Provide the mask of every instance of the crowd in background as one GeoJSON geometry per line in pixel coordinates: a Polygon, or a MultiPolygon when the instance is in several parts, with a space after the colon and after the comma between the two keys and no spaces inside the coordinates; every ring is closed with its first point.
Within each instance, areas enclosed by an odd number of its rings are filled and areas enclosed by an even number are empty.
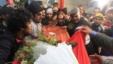
{"type": "MultiPolygon", "coordinates": [[[[96,7],[93,9],[93,13],[88,14],[86,13],[83,5],[79,5],[71,10],[69,13],[68,8],[61,9],[58,7],[59,5],[58,3],[54,3],[53,6],[48,6],[46,9],[43,5],[43,2],[39,1],[35,1],[31,3],[25,8],[19,8],[20,10],[17,15],[18,16],[14,15],[16,16],[11,20],[11,15],[13,16],[15,16],[11,14],[17,13],[15,11],[15,10],[19,10],[14,8],[9,5],[5,5],[0,7],[0,36],[6,36],[4,32],[11,31],[14,35],[19,36],[17,35],[19,31],[19,35],[20,34],[19,30],[23,30],[19,28],[26,28],[26,26],[24,26],[23,22],[18,22],[14,24],[16,25],[10,25],[9,21],[11,22],[12,20],[19,21],[31,21],[31,25],[32,25],[29,36],[27,33],[22,33],[24,36],[22,38],[17,37],[15,38],[22,39],[24,37],[26,37],[23,39],[37,39],[38,37],[37,31],[42,31],[43,26],[61,26],[61,28],[67,29],[68,33],[69,33],[70,37],[81,27],[86,26],[88,26],[93,30],[97,32],[100,32],[107,35],[111,37],[113,37],[113,24],[112,26],[113,20],[113,8],[110,8],[106,10],[105,14],[102,14],[100,8],[96,7]],[[26,16],[29,11],[31,13],[28,13],[33,15],[30,17],[24,16],[26,13],[26,16]],[[29,10],[25,12],[23,12],[21,11],[24,10],[29,10]],[[23,14],[23,16],[19,14],[19,12],[23,14]],[[29,18],[28,20],[26,19],[29,18]],[[16,26],[18,27],[13,27],[16,26]],[[20,17],[21,16],[23,17],[20,17]],[[14,19],[15,18],[17,19],[14,19]],[[14,28],[11,28],[12,27],[14,28]]],[[[112,53],[102,47],[95,44],[96,40],[92,38],[90,38],[90,42],[89,43],[85,45],[89,56],[90,55],[97,53],[96,54],[101,56],[98,57],[104,56],[109,57],[107,56],[112,56],[109,58],[113,60],[112,53]]],[[[7,57],[4,58],[4,56],[13,57],[14,55],[7,53],[6,55],[2,55],[6,53],[7,52],[5,52],[1,50],[5,48],[1,45],[0,46],[0,56],[3,56],[2,59],[0,57],[0,64],[4,63],[5,62],[14,60],[12,59],[9,60],[9,57],[7,60],[7,57]],[[2,52],[4,53],[1,53],[2,52]]],[[[16,47],[16,50],[12,52],[16,52],[17,51],[19,47],[16,47]]],[[[6,47],[6,45],[10,47],[10,45],[4,44],[6,47]]],[[[20,46],[20,44],[16,44],[16,45],[20,46]]],[[[2,43],[1,41],[0,44],[2,43]]],[[[5,39],[7,39],[6,37],[5,39]]],[[[10,52],[9,50],[8,52],[10,52]]]]}

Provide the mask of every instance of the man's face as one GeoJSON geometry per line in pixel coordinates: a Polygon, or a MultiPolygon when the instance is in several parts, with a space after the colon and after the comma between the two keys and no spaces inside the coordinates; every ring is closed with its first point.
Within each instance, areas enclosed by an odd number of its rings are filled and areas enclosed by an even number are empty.
{"type": "Polygon", "coordinates": [[[63,17],[64,16],[60,14],[60,16],[59,14],[57,19],[58,23],[63,23],[64,22],[63,17]]]}
{"type": "Polygon", "coordinates": [[[53,7],[58,7],[58,4],[54,4],[53,7]]]}
{"type": "Polygon", "coordinates": [[[93,12],[94,16],[97,14],[101,13],[100,9],[94,9],[93,12]]]}
{"type": "Polygon", "coordinates": [[[26,26],[28,27],[24,28],[23,32],[24,36],[26,36],[30,34],[31,34],[32,25],[31,22],[32,21],[28,22],[27,21],[26,26]]]}
{"type": "Polygon", "coordinates": [[[106,15],[106,19],[111,22],[113,23],[113,12],[107,12],[106,15]]]}
{"type": "Polygon", "coordinates": [[[51,19],[53,15],[52,13],[47,13],[46,15],[47,19],[51,19]]]}
{"type": "Polygon", "coordinates": [[[103,19],[98,17],[94,18],[94,24],[96,25],[100,25],[102,23],[103,19]]]}
{"type": "Polygon", "coordinates": [[[113,12],[107,12],[106,15],[108,19],[113,18],[113,12]]]}
{"type": "Polygon", "coordinates": [[[80,13],[79,12],[71,15],[71,19],[76,23],[80,20],[80,13]]]}
{"type": "Polygon", "coordinates": [[[40,23],[42,19],[43,11],[39,11],[41,12],[37,12],[33,17],[33,21],[36,23],[40,23]]]}
{"type": "Polygon", "coordinates": [[[80,12],[81,16],[84,12],[84,7],[79,7],[80,12]]]}
{"type": "Polygon", "coordinates": [[[43,10],[42,13],[42,18],[45,18],[45,10],[43,10]]]}
{"type": "Polygon", "coordinates": [[[64,17],[65,15],[66,14],[62,11],[58,12],[63,15],[64,17]]]}
{"type": "Polygon", "coordinates": [[[53,7],[53,12],[58,12],[58,7],[53,7]]]}

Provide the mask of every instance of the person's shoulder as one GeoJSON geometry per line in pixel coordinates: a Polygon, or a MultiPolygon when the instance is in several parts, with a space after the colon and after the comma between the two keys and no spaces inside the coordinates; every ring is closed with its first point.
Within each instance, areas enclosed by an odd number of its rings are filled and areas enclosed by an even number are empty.
{"type": "Polygon", "coordinates": [[[8,31],[6,31],[1,37],[0,35],[0,40],[4,40],[13,41],[15,40],[15,38],[14,34],[8,31]]]}
{"type": "Polygon", "coordinates": [[[108,28],[104,30],[106,31],[112,31],[113,29],[113,27],[108,27],[108,28]]]}

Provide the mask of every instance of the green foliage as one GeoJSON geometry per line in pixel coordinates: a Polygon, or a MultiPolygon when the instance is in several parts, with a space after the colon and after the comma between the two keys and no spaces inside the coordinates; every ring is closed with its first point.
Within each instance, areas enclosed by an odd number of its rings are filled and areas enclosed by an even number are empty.
{"type": "Polygon", "coordinates": [[[46,38],[42,32],[38,31],[37,34],[38,32],[38,39],[39,41],[43,41],[44,42],[52,45],[57,46],[58,42],[56,36],[52,37],[54,38],[48,39],[46,38]]]}
{"type": "MultiPolygon", "coordinates": [[[[58,44],[58,42],[56,36],[52,37],[54,38],[47,39],[42,32],[38,31],[37,34],[38,32],[38,39],[36,41],[32,40],[26,40],[27,45],[26,45],[18,50],[16,54],[15,55],[15,60],[21,61],[25,64],[34,64],[32,63],[36,60],[33,59],[33,48],[37,43],[38,41],[42,41],[51,45],[57,46],[58,44]]],[[[69,42],[68,44],[74,46],[72,47],[76,46],[77,43],[73,42],[69,42]]],[[[7,62],[7,64],[8,64],[8,63],[7,62]]]]}
{"type": "Polygon", "coordinates": [[[70,46],[74,47],[78,44],[75,42],[68,42],[67,45],[72,45],[70,46]]]}
{"type": "Polygon", "coordinates": [[[25,4],[28,0],[22,0],[18,2],[19,1],[14,0],[15,6],[17,8],[24,6],[25,4]]]}
{"type": "Polygon", "coordinates": [[[33,64],[34,61],[33,56],[33,52],[32,47],[36,45],[36,43],[30,40],[28,40],[26,41],[28,45],[25,46],[19,49],[15,55],[15,59],[19,61],[27,61],[27,63],[25,64],[33,64]]]}
{"type": "Polygon", "coordinates": [[[23,61],[24,62],[25,60],[26,63],[24,64],[33,64],[34,61],[33,56],[33,49],[32,49],[37,43],[37,41],[42,41],[49,44],[56,46],[57,46],[57,42],[56,37],[49,39],[46,38],[42,32],[38,31],[38,38],[35,42],[32,40],[26,40],[27,45],[26,45],[18,50],[16,54],[15,55],[15,59],[19,61],[23,61]]]}

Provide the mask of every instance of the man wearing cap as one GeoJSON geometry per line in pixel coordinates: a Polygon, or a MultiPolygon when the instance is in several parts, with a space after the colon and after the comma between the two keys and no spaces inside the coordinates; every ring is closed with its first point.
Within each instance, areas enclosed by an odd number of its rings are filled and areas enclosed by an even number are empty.
{"type": "Polygon", "coordinates": [[[104,18],[104,16],[103,15],[99,13],[100,14],[96,14],[94,17],[94,21],[91,26],[93,30],[97,31],[98,32],[103,32],[104,30],[104,25],[103,27],[102,22],[104,18]]]}
{"type": "Polygon", "coordinates": [[[83,26],[84,25],[88,25],[89,26],[88,22],[83,19],[85,18],[81,17],[78,7],[77,9],[77,7],[73,9],[72,9],[70,13],[71,19],[72,20],[68,23],[67,28],[69,35],[72,36],[75,32],[77,27],[83,26]]]}
{"type": "Polygon", "coordinates": [[[33,17],[31,21],[33,22],[31,22],[32,24],[31,35],[25,38],[27,38],[30,39],[28,38],[32,39],[33,37],[33,39],[38,37],[37,32],[37,31],[41,31],[42,27],[42,22],[41,24],[42,16],[43,13],[42,13],[44,9],[39,3],[38,1],[34,1],[28,6],[28,10],[32,13],[33,17]]]}
{"type": "MultiPolygon", "coordinates": [[[[95,15],[93,19],[93,21],[91,25],[91,28],[95,31],[100,32],[104,32],[104,25],[103,27],[102,22],[104,18],[105,17],[101,14],[99,13],[95,15]]],[[[93,40],[95,39],[92,39],[93,46],[95,53],[100,54],[99,48],[100,50],[99,46],[98,46],[93,42],[97,42],[93,40]]]]}
{"type": "MultiPolygon", "coordinates": [[[[77,30],[78,28],[84,26],[85,25],[90,26],[88,22],[84,20],[83,16],[82,18],[81,16],[78,8],[73,8],[75,9],[72,9],[70,13],[71,19],[71,20],[67,25],[67,30],[71,38],[72,35],[73,37],[73,35],[77,30]]],[[[93,48],[92,43],[90,43],[88,42],[86,43],[87,45],[86,46],[86,47],[88,54],[93,54],[94,52],[92,48],[93,48]],[[87,43],[89,43],[89,44],[87,44],[87,43]]],[[[85,40],[87,41],[87,39],[85,40]]]]}
{"type": "Polygon", "coordinates": [[[46,20],[48,26],[52,21],[53,23],[53,12],[52,8],[48,8],[46,11],[46,20]]]}

